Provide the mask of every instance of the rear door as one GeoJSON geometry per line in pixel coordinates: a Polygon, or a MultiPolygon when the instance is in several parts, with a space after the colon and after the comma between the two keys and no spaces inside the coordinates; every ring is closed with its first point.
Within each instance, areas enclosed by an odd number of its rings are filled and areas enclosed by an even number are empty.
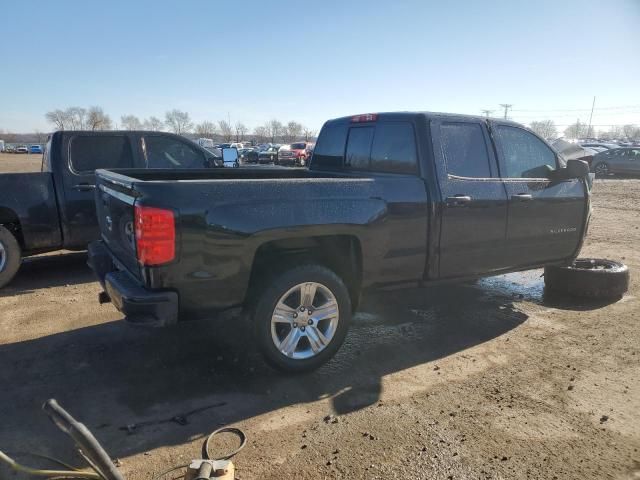
{"type": "Polygon", "coordinates": [[[441,210],[441,228],[439,246],[439,278],[467,276],[491,272],[506,267],[503,254],[507,216],[507,197],[503,183],[499,176],[495,157],[485,123],[481,121],[459,121],[433,120],[431,126],[437,175],[442,195],[441,210]]]}
{"type": "Polygon", "coordinates": [[[89,132],[71,135],[66,146],[68,164],[62,167],[64,188],[64,201],[61,207],[62,228],[65,248],[84,248],[91,241],[99,238],[99,234],[94,195],[95,187],[95,169],[130,168],[134,167],[134,153],[131,136],[125,133],[101,134],[97,135],[89,132]]]}
{"type": "Polygon", "coordinates": [[[528,130],[515,125],[494,123],[492,129],[498,154],[500,171],[505,185],[509,201],[505,256],[511,267],[534,265],[564,259],[573,255],[581,241],[587,206],[586,198],[587,192],[583,182],[577,179],[561,180],[550,180],[549,173],[559,167],[559,162],[556,154],[545,142],[528,130]]]}

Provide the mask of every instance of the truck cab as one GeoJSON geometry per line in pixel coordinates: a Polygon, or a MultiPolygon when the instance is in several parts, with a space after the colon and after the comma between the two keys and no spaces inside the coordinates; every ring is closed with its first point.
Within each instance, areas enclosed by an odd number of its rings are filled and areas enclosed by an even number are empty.
{"type": "Polygon", "coordinates": [[[9,282],[19,267],[21,257],[60,249],[79,250],[86,249],[89,242],[100,237],[95,210],[95,170],[99,168],[134,168],[203,169],[222,165],[222,157],[183,137],[164,132],[126,131],[58,131],[50,135],[45,146],[40,173],[14,173],[0,174],[0,247],[4,260],[0,264],[0,288],[9,282]]]}

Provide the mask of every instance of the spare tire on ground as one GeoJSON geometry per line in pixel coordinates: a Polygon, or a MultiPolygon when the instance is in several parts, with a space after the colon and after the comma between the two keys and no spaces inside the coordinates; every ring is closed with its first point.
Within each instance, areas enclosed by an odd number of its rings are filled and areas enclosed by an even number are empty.
{"type": "Polygon", "coordinates": [[[545,286],[552,292],[574,296],[597,299],[608,299],[619,298],[628,290],[629,280],[629,271],[627,266],[621,263],[604,259],[581,258],[575,260],[571,266],[546,266],[544,272],[545,286]]]}

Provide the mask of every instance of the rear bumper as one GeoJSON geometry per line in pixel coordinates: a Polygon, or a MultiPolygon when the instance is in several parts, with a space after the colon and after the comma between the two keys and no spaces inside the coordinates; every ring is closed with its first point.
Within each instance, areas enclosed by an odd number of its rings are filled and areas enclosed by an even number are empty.
{"type": "Polygon", "coordinates": [[[102,241],[95,241],[90,244],[88,250],[88,263],[97,276],[105,292],[101,294],[99,298],[102,304],[109,300],[121,312],[125,315],[125,320],[133,324],[151,326],[164,326],[175,324],[178,320],[178,296],[176,292],[170,291],[152,291],[142,286],[139,281],[126,271],[117,269],[109,251],[102,241]]]}

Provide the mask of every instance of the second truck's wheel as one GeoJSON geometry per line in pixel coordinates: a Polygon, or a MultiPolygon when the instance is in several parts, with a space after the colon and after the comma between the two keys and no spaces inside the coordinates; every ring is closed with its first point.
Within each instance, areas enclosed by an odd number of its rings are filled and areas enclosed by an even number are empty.
{"type": "Polygon", "coordinates": [[[0,224],[0,288],[1,288],[8,284],[13,278],[19,269],[21,262],[21,248],[14,235],[5,227],[0,224]]]}
{"type": "Polygon", "coordinates": [[[551,266],[545,267],[544,275],[545,287],[554,292],[573,296],[597,299],[612,299],[621,297],[628,289],[629,281],[629,271],[627,266],[621,263],[609,260],[584,258],[575,260],[573,264],[565,267],[551,266]]]}
{"type": "Polygon", "coordinates": [[[302,265],[285,271],[271,278],[258,295],[253,314],[255,325],[257,343],[267,363],[279,370],[296,373],[314,370],[330,359],[337,351],[343,342],[347,332],[351,317],[351,303],[349,293],[344,283],[334,272],[320,265],[302,265]]]}
{"type": "Polygon", "coordinates": [[[609,167],[607,163],[605,162],[601,162],[597,164],[596,164],[594,168],[594,173],[599,177],[605,177],[609,175],[610,173],[609,167]]]}

